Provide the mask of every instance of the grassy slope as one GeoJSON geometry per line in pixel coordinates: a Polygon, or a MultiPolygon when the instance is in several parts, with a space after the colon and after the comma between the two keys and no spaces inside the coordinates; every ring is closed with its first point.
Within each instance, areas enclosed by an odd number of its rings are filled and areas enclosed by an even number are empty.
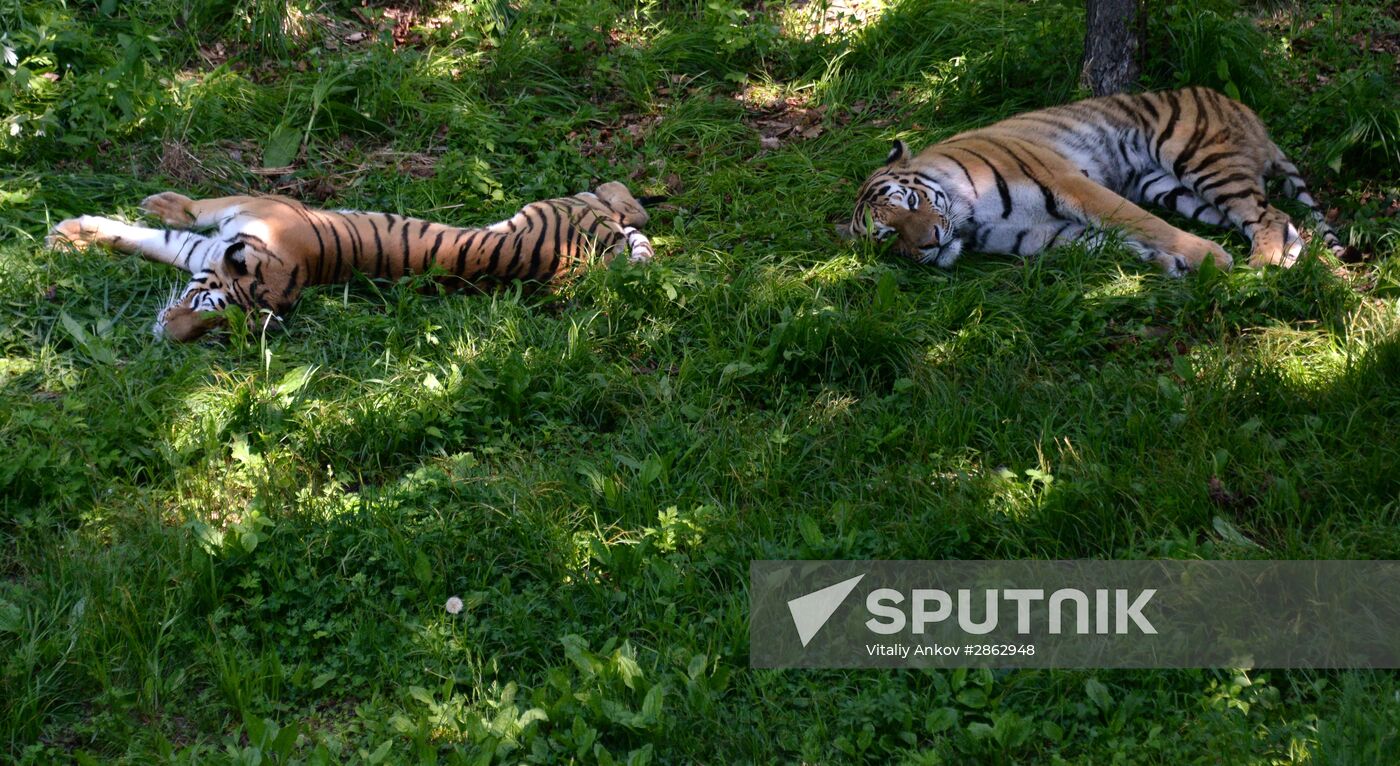
{"type": "Polygon", "coordinates": [[[452,20],[397,48],[384,35],[347,43],[363,25],[338,6],[332,32],[309,22],[304,37],[270,38],[260,2],[244,20],[211,7],[186,18],[160,4],[110,17],[39,1],[0,13],[11,29],[49,29],[28,48],[77,65],[9,107],[37,119],[7,142],[0,203],[0,689],[0,751],[37,763],[75,751],[132,762],[220,760],[254,748],[322,762],[418,759],[748,761],[1369,763],[1396,749],[1400,686],[1393,674],[1273,672],[749,672],[745,576],[750,558],[1395,557],[1400,554],[1399,273],[1395,147],[1345,133],[1376,111],[1377,136],[1397,137],[1380,105],[1397,87],[1393,61],[1352,34],[1394,35],[1396,23],[1373,9],[1311,6],[1272,19],[1265,33],[1200,7],[1153,15],[1152,84],[1234,83],[1378,260],[1339,272],[1315,260],[1292,270],[1162,280],[1119,249],[1064,250],[1031,262],[971,256],[948,274],[833,241],[829,228],[893,136],[921,144],[1017,110],[1073,98],[1078,4],[907,1],[846,36],[814,37],[781,8],[745,20],[724,2],[613,7],[604,2],[434,8],[452,20]],[[624,176],[645,192],[675,193],[652,227],[661,263],[595,272],[552,299],[438,297],[370,281],[312,292],[283,334],[172,347],[146,331],[176,277],[168,270],[110,254],[45,254],[37,242],[49,220],[80,213],[131,213],[142,195],[169,187],[201,195],[251,188],[473,224],[498,218],[526,201],[624,176]],[[309,140],[292,176],[250,174],[279,124],[309,140]],[[820,106],[821,135],[763,148],[758,135],[820,106]],[[441,606],[453,594],[468,602],[457,618],[441,606]]]}

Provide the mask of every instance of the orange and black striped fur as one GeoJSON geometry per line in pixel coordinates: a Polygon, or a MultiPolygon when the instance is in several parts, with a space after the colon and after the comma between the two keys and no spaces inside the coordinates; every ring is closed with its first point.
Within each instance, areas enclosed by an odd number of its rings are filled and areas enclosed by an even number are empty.
{"type": "Polygon", "coordinates": [[[1210,89],[1195,87],[1181,90],[1095,98],[1017,116],[940,141],[915,155],[897,141],[883,168],[871,175],[859,192],[848,234],[896,240],[899,252],[921,262],[950,267],[964,249],[1027,256],[1081,237],[1094,237],[1106,230],[1122,230],[1129,247],[1173,276],[1196,268],[1208,257],[1224,269],[1232,265],[1232,257],[1218,244],[1176,228],[1138,205],[1147,202],[1203,223],[1238,227],[1252,240],[1250,266],[1292,265],[1302,252],[1302,239],[1287,215],[1267,203],[1265,177],[1281,176],[1283,195],[1307,206],[1326,244],[1339,255],[1344,249],[1325,222],[1296,167],[1270,139],[1261,121],[1249,108],[1210,89]]]}
{"type": "Polygon", "coordinates": [[[59,222],[50,236],[50,247],[66,241],[81,246],[98,243],[184,269],[194,276],[186,288],[161,312],[155,333],[181,341],[196,339],[223,320],[217,312],[234,303],[260,321],[278,322],[291,311],[306,286],[342,282],[355,272],[389,279],[435,271],[449,284],[480,287],[511,280],[550,281],[569,274],[595,254],[606,260],[626,251],[632,261],[650,261],[654,249],[640,229],[650,220],[643,206],[622,183],[610,182],[591,192],[529,204],[508,219],[483,228],[462,228],[384,213],[317,210],[285,197],[239,196],[197,201],[170,191],[143,200],[141,208],[175,230],[144,228],[106,218],[84,216],[59,222]],[[206,235],[177,229],[213,230],[206,235]]]}

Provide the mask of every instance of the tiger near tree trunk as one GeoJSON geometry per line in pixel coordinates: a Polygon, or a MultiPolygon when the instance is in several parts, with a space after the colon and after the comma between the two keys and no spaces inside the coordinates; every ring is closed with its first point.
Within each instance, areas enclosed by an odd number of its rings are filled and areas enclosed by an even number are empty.
{"type": "Polygon", "coordinates": [[[1269,204],[1263,181],[1270,176],[1281,178],[1283,195],[1306,206],[1326,245],[1341,257],[1345,249],[1324,219],[1297,168],[1270,139],[1261,121],[1248,107],[1208,88],[1195,87],[1180,90],[1096,98],[1015,116],[989,126],[961,133],[914,153],[897,140],[884,165],[861,185],[846,234],[896,240],[899,252],[922,263],[950,267],[964,250],[1028,256],[1080,238],[1097,238],[1107,231],[1121,231],[1129,247],[1173,276],[1197,268],[1206,258],[1227,269],[1234,260],[1220,245],[1177,228],[1139,206],[1150,203],[1204,224],[1237,227],[1251,240],[1250,266],[1292,265],[1304,250],[1300,234],[1286,214],[1269,204]]]}

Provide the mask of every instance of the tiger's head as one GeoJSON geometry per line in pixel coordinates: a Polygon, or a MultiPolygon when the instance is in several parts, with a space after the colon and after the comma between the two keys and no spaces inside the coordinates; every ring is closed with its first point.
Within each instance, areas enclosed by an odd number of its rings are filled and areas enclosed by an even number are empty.
{"type": "Polygon", "coordinates": [[[277,330],[281,325],[281,317],[290,311],[300,293],[299,265],[287,274],[281,259],[267,250],[249,242],[236,241],[228,244],[221,257],[213,258],[206,268],[195,273],[182,293],[174,297],[160,313],[153,329],[156,334],[178,341],[194,340],[224,323],[223,310],[230,305],[277,307],[270,317],[266,311],[248,314],[248,327],[254,332],[266,327],[277,330]]]}
{"type": "Polygon", "coordinates": [[[181,342],[197,339],[223,322],[222,310],[228,306],[227,295],[220,280],[214,271],[206,269],[195,273],[183,292],[176,294],[158,316],[153,331],[155,335],[181,342]]]}
{"type": "Polygon", "coordinates": [[[872,237],[881,241],[894,239],[898,253],[922,263],[938,261],[957,245],[950,219],[949,197],[932,177],[914,167],[911,162],[912,156],[906,143],[896,140],[886,160],[885,165],[870,176],[859,190],[852,218],[847,226],[838,226],[838,233],[849,239],[872,237]]]}
{"type": "Polygon", "coordinates": [[[624,183],[613,181],[602,184],[593,193],[612,210],[619,215],[619,220],[622,225],[638,228],[644,227],[649,221],[649,215],[639,200],[635,198],[624,183]]]}

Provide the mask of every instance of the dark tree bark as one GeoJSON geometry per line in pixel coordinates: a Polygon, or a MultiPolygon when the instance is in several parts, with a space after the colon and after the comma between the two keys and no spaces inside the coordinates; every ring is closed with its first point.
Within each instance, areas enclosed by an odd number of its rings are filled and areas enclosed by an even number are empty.
{"type": "Polygon", "coordinates": [[[1139,74],[1138,60],[1139,40],[1136,18],[1138,14],[1138,0],[1087,0],[1086,34],[1080,83],[1091,89],[1096,97],[1125,91],[1135,85],[1139,74]]]}

